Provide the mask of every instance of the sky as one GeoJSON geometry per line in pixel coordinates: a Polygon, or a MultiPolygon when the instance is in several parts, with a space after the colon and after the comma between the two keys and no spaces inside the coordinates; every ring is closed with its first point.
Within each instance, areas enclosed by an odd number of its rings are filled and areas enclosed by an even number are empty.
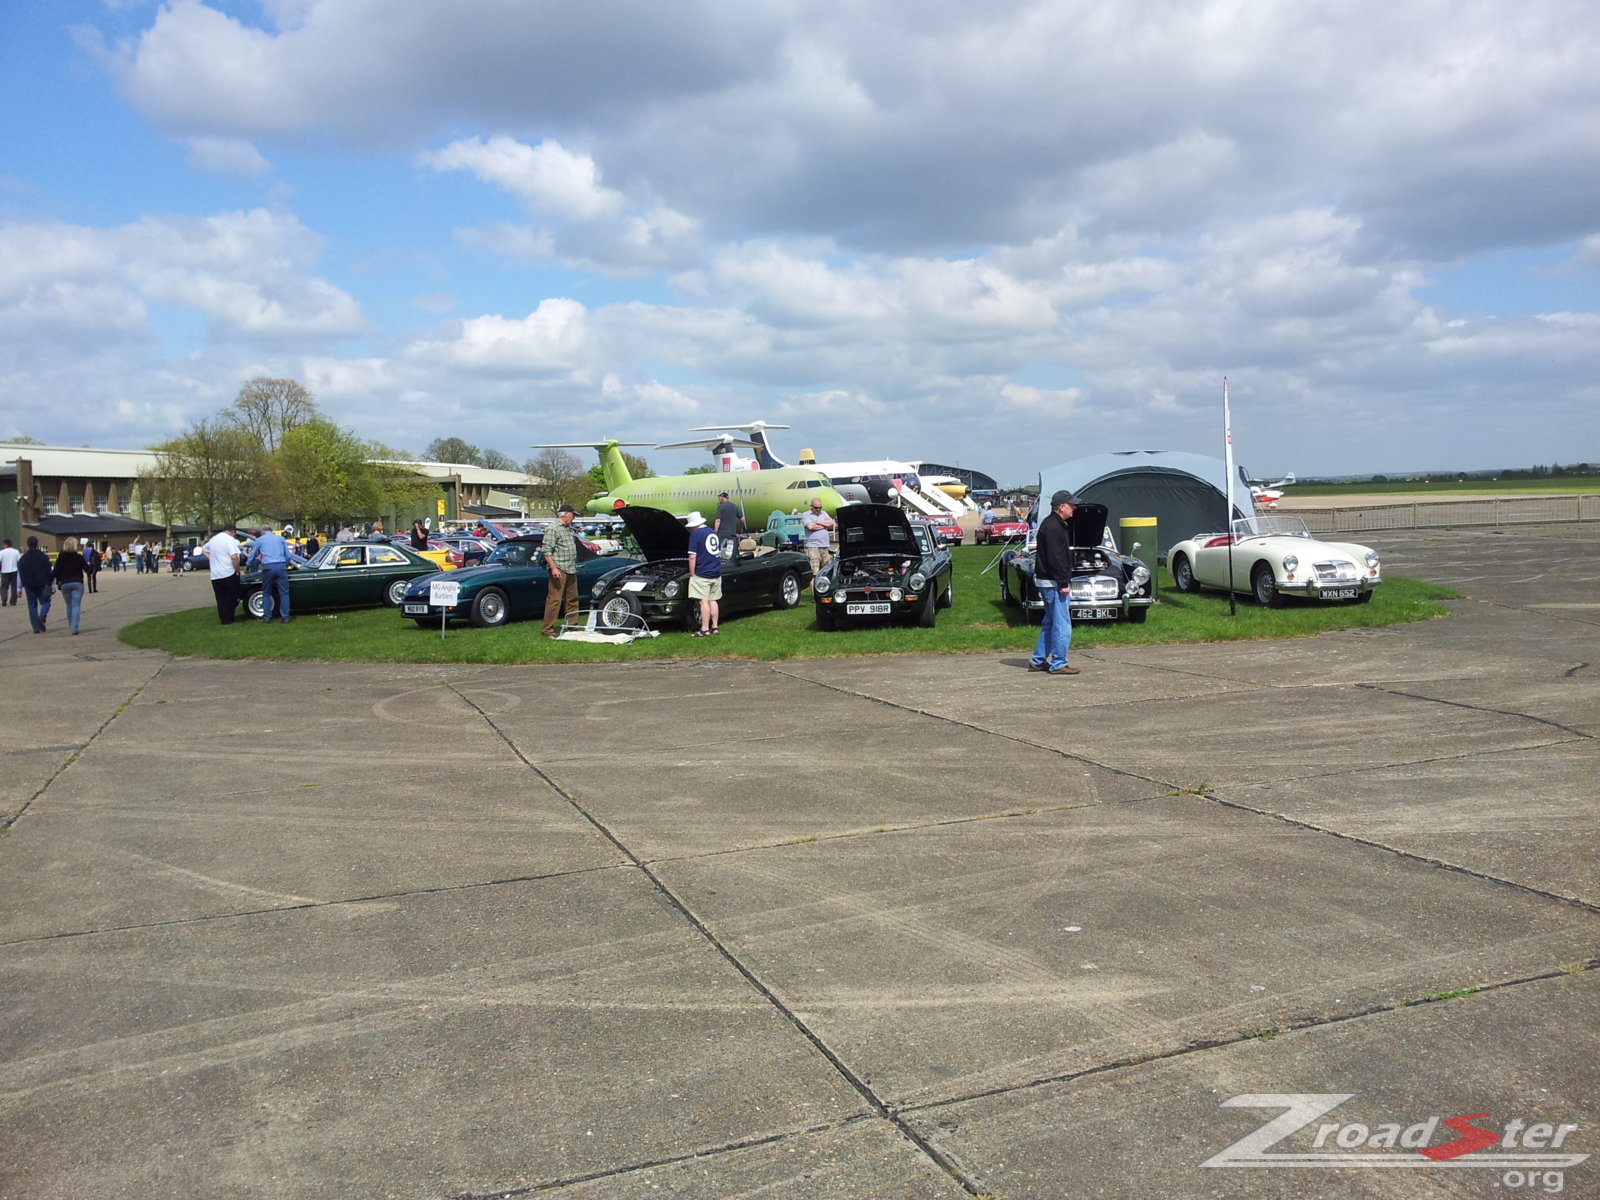
{"type": "MultiPolygon", "coordinates": [[[[251,377],[296,378],[339,425],[410,454],[449,435],[526,460],[538,442],[685,440],[693,427],[781,422],[785,457],[918,459],[975,468],[1017,484],[1068,458],[1138,448],[1222,455],[1222,388],[1227,378],[1237,459],[1256,474],[1332,475],[1600,461],[1600,8],[1590,0],[986,0],[565,0],[7,0],[0,4],[0,436],[112,448],[146,447],[227,406],[251,377]]],[[[642,451],[658,472],[709,462],[696,451],[642,451]]]]}

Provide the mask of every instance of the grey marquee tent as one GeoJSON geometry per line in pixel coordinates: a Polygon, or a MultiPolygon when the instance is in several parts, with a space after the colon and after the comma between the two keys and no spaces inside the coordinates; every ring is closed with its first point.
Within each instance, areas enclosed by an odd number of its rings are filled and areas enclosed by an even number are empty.
{"type": "MultiPolygon", "coordinates": [[[[1126,517],[1156,517],[1158,552],[1164,556],[1172,545],[1197,533],[1228,530],[1229,506],[1225,491],[1226,466],[1222,459],[1175,451],[1141,450],[1108,453],[1072,460],[1040,472],[1041,505],[1048,505],[1050,495],[1057,490],[1067,489],[1086,502],[1105,504],[1114,533],[1119,520],[1126,517]]],[[[1250,515],[1237,507],[1242,489],[1234,488],[1234,517],[1250,515]]]]}

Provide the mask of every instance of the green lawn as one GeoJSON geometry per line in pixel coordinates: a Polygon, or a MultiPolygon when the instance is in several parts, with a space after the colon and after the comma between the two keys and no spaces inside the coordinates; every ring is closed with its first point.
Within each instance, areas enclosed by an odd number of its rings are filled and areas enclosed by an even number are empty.
{"type": "Polygon", "coordinates": [[[1308,497],[1339,495],[1489,495],[1600,494],[1600,476],[1564,476],[1539,479],[1514,479],[1506,480],[1437,478],[1428,483],[1421,480],[1391,480],[1386,482],[1336,483],[1297,483],[1284,490],[1287,496],[1308,497]]]}
{"type": "MultiPolygon", "coordinates": [[[[562,663],[649,659],[728,658],[752,660],[909,653],[971,653],[1029,649],[1037,630],[1019,609],[1000,606],[996,573],[984,573],[996,553],[984,547],[955,548],[954,607],[939,613],[937,629],[896,626],[818,632],[809,592],[793,612],[763,611],[727,619],[716,639],[696,639],[678,630],[620,647],[551,641],[540,636],[537,620],[490,630],[452,624],[444,638],[387,608],[299,615],[287,626],[243,619],[229,628],[217,624],[214,606],[154,617],[123,629],[120,640],[133,646],[219,659],[500,663],[562,663]]],[[[1329,630],[1387,625],[1445,615],[1444,601],[1458,594],[1424,582],[1390,577],[1366,605],[1318,605],[1290,602],[1287,608],[1266,611],[1241,597],[1232,617],[1223,595],[1182,596],[1166,587],[1144,624],[1077,625],[1074,646],[1154,644],[1311,636],[1329,630]]]]}

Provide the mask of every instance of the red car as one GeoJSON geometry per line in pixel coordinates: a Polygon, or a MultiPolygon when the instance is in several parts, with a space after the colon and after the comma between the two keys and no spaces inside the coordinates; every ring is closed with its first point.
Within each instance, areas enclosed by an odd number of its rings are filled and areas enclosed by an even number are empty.
{"type": "Polygon", "coordinates": [[[1028,535],[1028,524],[1024,521],[1009,518],[997,520],[987,525],[979,525],[974,532],[975,544],[995,544],[1025,541],[1028,535]]]}
{"type": "Polygon", "coordinates": [[[930,516],[926,519],[929,526],[938,540],[945,545],[960,545],[964,538],[964,532],[955,518],[947,516],[930,516]]]}

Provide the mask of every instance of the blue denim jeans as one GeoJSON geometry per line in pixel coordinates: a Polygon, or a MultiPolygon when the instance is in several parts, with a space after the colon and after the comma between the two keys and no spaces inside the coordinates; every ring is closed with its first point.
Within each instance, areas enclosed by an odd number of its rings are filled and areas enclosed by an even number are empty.
{"type": "Polygon", "coordinates": [[[1033,664],[1048,663],[1052,666],[1067,665],[1072,633],[1070,606],[1070,596],[1062,594],[1058,585],[1039,588],[1039,595],[1044,604],[1041,626],[1031,660],[1033,664]]]}
{"type": "Polygon", "coordinates": [[[85,584],[69,582],[60,584],[58,589],[66,605],[70,630],[74,634],[78,632],[82,601],[85,590],[85,584]]]}
{"type": "Polygon", "coordinates": [[[261,577],[263,612],[263,621],[271,621],[275,616],[284,622],[290,620],[290,597],[287,564],[261,563],[261,577]]]}
{"type": "Polygon", "coordinates": [[[51,606],[51,591],[48,586],[40,588],[29,586],[24,588],[31,627],[37,632],[45,626],[51,606]]]}

